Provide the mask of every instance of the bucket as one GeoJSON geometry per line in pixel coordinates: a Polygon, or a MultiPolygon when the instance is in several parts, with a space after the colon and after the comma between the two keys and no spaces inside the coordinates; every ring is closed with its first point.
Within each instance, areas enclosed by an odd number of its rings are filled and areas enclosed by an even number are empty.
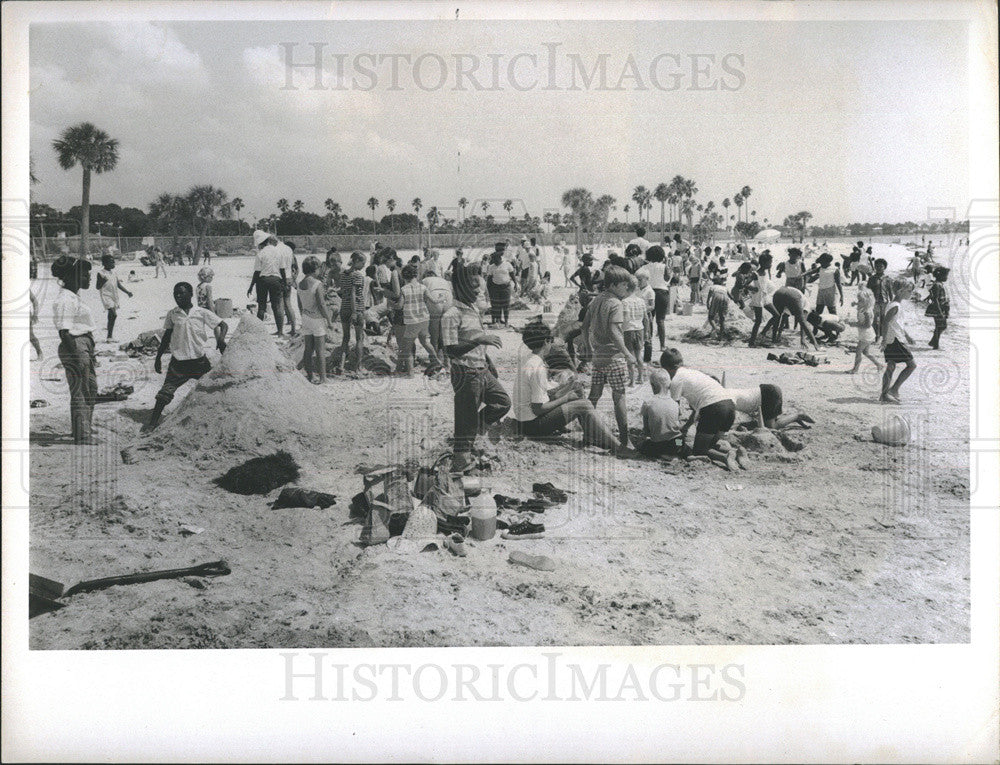
{"type": "Polygon", "coordinates": [[[233,314],[233,305],[231,299],[223,298],[219,298],[214,301],[215,312],[221,319],[231,318],[233,314]]]}
{"type": "Polygon", "coordinates": [[[496,533],[497,514],[495,502],[488,494],[482,494],[470,499],[471,535],[475,540],[482,541],[492,539],[496,533]]]}

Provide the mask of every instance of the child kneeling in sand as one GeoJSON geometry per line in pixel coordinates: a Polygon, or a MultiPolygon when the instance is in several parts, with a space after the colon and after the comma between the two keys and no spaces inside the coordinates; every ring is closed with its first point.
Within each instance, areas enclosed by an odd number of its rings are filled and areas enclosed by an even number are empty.
{"type": "Polygon", "coordinates": [[[522,331],[522,340],[526,349],[519,350],[517,374],[512,391],[512,412],[519,434],[534,439],[544,439],[557,433],[572,421],[579,421],[584,433],[584,444],[615,451],[617,446],[615,437],[598,416],[592,404],[583,397],[583,387],[574,377],[550,389],[545,357],[552,348],[553,338],[550,328],[542,322],[531,322],[522,331]]]}
{"type": "Polygon", "coordinates": [[[670,397],[670,375],[662,370],[653,370],[648,377],[654,396],[643,403],[640,409],[640,415],[642,419],[644,440],[637,447],[641,454],[655,459],[666,456],[685,456],[687,451],[680,426],[679,404],[670,397]]]}
{"type": "Polygon", "coordinates": [[[781,430],[795,424],[807,429],[815,423],[814,419],[805,413],[783,414],[783,396],[781,388],[775,385],[765,383],[756,387],[743,389],[726,389],[733,401],[738,412],[750,415],[759,427],[775,430],[781,430]]]}
{"type": "Polygon", "coordinates": [[[226,347],[225,339],[228,327],[222,319],[209,310],[193,305],[194,290],[190,283],[180,282],[174,286],[173,296],[177,306],[167,314],[164,325],[164,331],[154,363],[154,369],[157,374],[162,372],[161,362],[162,356],[169,347],[171,356],[163,386],[156,395],[156,403],[149,420],[141,431],[146,432],[156,427],[164,409],[172,400],[177,390],[189,380],[197,380],[212,368],[204,353],[209,329],[214,332],[217,349],[223,353],[226,347]]]}

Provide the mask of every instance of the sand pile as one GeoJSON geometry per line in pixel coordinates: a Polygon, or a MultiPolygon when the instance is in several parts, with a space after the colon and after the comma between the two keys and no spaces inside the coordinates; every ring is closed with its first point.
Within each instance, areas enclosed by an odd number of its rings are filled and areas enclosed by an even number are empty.
{"type": "Polygon", "coordinates": [[[579,319],[580,303],[578,294],[574,292],[570,294],[565,304],[559,314],[553,332],[554,336],[564,338],[573,330],[578,328],[582,325],[579,319]]]}
{"type": "Polygon", "coordinates": [[[210,373],[203,377],[175,410],[165,416],[161,425],[132,449],[138,459],[143,452],[163,452],[188,456],[195,461],[221,459],[232,461],[233,455],[260,456],[283,448],[295,455],[320,453],[324,448],[344,448],[344,444],[331,442],[343,431],[338,425],[339,417],[329,398],[307,382],[291,361],[281,353],[264,324],[249,312],[243,316],[223,356],[210,373]]]}

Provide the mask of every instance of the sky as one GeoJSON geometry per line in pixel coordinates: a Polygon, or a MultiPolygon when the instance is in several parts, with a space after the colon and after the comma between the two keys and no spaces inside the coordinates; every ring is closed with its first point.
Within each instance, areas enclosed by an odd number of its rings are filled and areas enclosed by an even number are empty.
{"type": "Polygon", "coordinates": [[[775,223],[798,210],[812,211],[814,224],[925,220],[928,207],[965,209],[968,203],[968,32],[958,22],[252,22],[210,22],[101,24],[32,24],[30,35],[30,145],[38,178],[32,198],[63,210],[80,203],[81,171],[60,169],[50,143],[68,126],[89,120],[120,142],[118,168],[93,178],[91,201],[144,208],[162,192],[182,193],[195,184],[212,184],[245,201],[244,219],[270,215],[280,198],[304,201],[307,210],[324,213],[323,201],[331,197],[351,216],[369,217],[366,199],[397,200],[397,212],[409,211],[414,196],[455,218],[458,198],[490,201],[492,215],[510,198],[518,215],[559,209],[563,191],[579,186],[616,197],[618,218],[636,185],[652,187],[679,174],[697,181],[699,202],[721,201],[750,185],[749,208],[775,223]],[[292,63],[321,62],[289,71],[289,49],[292,63]]]}

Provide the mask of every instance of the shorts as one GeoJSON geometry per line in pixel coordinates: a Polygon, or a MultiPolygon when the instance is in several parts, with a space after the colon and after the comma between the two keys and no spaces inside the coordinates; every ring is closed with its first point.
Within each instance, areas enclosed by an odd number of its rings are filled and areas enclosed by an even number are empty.
{"type": "Polygon", "coordinates": [[[633,354],[642,350],[644,333],[643,330],[636,330],[626,330],[623,334],[626,347],[633,354]]]}
{"type": "Polygon", "coordinates": [[[858,329],[858,343],[872,343],[875,339],[875,334],[872,327],[863,327],[858,329]]]}
{"type": "Polygon", "coordinates": [[[648,439],[642,442],[638,447],[638,451],[646,457],[654,458],[659,458],[665,456],[685,456],[687,451],[682,437],[661,441],[653,441],[648,439]]]}
{"type": "Polygon", "coordinates": [[[708,317],[713,319],[717,318],[721,319],[725,318],[728,313],[728,298],[717,293],[711,296],[707,309],[708,311],[708,317]]]}
{"type": "Polygon", "coordinates": [[[529,421],[515,421],[515,427],[518,434],[533,439],[548,437],[563,429],[568,423],[563,407],[561,406],[541,416],[529,421]]]}
{"type": "Polygon", "coordinates": [[[628,367],[625,358],[615,358],[602,367],[594,366],[591,382],[591,390],[600,385],[608,385],[614,393],[625,393],[628,377],[628,367]]]}
{"type": "Polygon", "coordinates": [[[823,288],[818,290],[816,302],[816,309],[818,313],[822,307],[826,307],[833,314],[837,314],[837,293],[834,287],[823,288]]]}
{"type": "Polygon", "coordinates": [[[912,352],[897,339],[885,347],[884,352],[884,357],[887,363],[910,363],[913,359],[912,352]]]}
{"type": "Polygon", "coordinates": [[[414,324],[406,324],[403,335],[403,340],[415,340],[422,334],[428,334],[429,328],[429,320],[425,320],[414,324]]]}
{"type": "MultiPolygon", "coordinates": [[[[731,429],[735,423],[736,411],[735,404],[732,399],[725,399],[699,409],[696,433],[701,434],[712,434],[723,433],[731,429]]],[[[762,395],[762,408],[763,406],[763,393],[762,395]]]]}
{"type": "Polygon", "coordinates": [[[301,318],[301,331],[303,335],[314,336],[325,336],[327,331],[327,323],[322,317],[311,317],[304,314],[301,318]]]}
{"type": "Polygon", "coordinates": [[[783,412],[783,398],[781,389],[777,386],[770,384],[760,384],[761,400],[761,411],[762,419],[767,422],[776,418],[783,412]]]}

